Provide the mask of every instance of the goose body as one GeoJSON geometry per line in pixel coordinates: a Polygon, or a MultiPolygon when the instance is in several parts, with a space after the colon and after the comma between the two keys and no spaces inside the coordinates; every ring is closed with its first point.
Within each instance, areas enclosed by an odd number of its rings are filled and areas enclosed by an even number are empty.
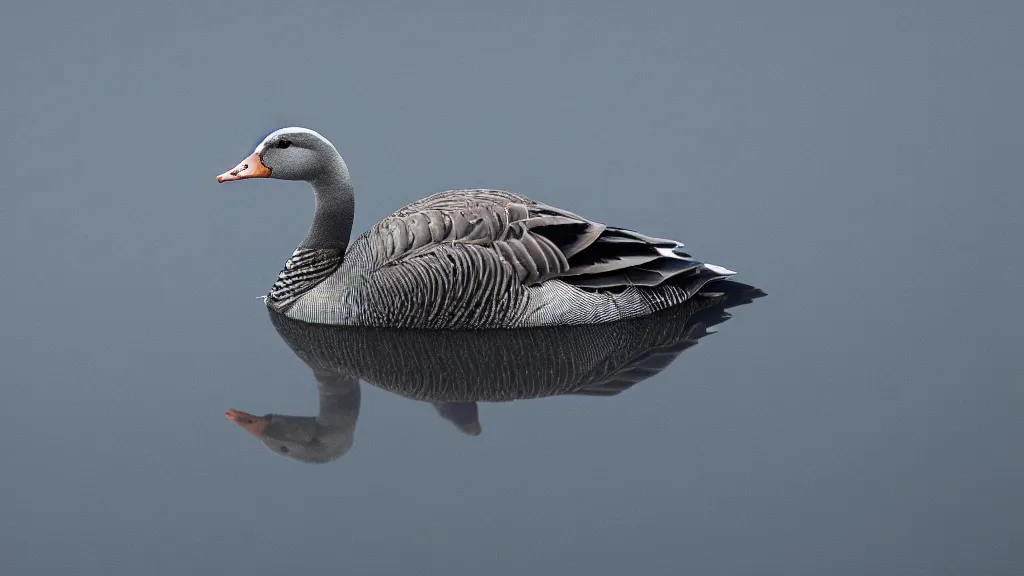
{"type": "Polygon", "coordinates": [[[651,237],[626,229],[609,226],[511,192],[485,189],[447,190],[400,208],[349,243],[354,206],[353,190],[344,161],[331,143],[317,133],[303,128],[285,128],[268,135],[252,154],[231,171],[221,175],[219,181],[264,177],[309,181],[313,185],[317,206],[310,232],[288,260],[265,299],[267,307],[290,318],[316,324],[439,329],[500,328],[596,324],[644,316],[684,302],[701,293],[707,283],[733,275],[733,271],[693,259],[678,241],[651,237]]]}

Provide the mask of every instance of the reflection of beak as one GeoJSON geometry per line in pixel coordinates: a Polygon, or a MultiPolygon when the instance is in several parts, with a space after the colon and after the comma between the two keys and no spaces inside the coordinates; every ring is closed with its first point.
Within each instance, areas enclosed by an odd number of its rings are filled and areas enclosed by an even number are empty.
{"type": "Polygon", "coordinates": [[[218,176],[217,179],[219,183],[251,178],[266,178],[270,177],[271,169],[264,165],[258,152],[253,152],[233,169],[218,176]]]}
{"type": "Polygon", "coordinates": [[[269,418],[257,416],[233,409],[228,409],[225,414],[225,417],[237,424],[258,439],[262,439],[264,432],[269,424],[269,418]]]}

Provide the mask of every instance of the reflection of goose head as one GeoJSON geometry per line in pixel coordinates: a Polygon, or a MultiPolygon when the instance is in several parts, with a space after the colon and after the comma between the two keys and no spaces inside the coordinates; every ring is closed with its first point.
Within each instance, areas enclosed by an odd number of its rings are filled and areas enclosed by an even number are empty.
{"type": "Polygon", "coordinates": [[[325,372],[315,371],[319,386],[319,411],[317,417],[272,414],[257,416],[231,408],[224,415],[258,439],[273,452],[305,463],[326,463],[342,456],[353,446],[354,432],[359,410],[361,393],[357,380],[325,372]]]}

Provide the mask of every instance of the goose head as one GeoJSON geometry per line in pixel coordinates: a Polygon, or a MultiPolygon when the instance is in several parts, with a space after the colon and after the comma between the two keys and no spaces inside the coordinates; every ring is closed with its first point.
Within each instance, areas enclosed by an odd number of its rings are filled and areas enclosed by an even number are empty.
{"type": "Polygon", "coordinates": [[[332,426],[325,426],[312,417],[289,416],[276,414],[258,416],[232,409],[225,413],[226,418],[237,424],[247,432],[259,440],[270,450],[276,454],[304,463],[324,463],[332,461],[344,455],[352,447],[355,419],[332,426]]]}
{"type": "Polygon", "coordinates": [[[288,127],[274,131],[264,138],[251,154],[244,159],[235,167],[217,177],[219,183],[254,178],[271,178],[284,180],[313,181],[325,173],[340,167],[347,178],[347,170],[338,152],[331,142],[315,131],[300,127],[288,127]]]}

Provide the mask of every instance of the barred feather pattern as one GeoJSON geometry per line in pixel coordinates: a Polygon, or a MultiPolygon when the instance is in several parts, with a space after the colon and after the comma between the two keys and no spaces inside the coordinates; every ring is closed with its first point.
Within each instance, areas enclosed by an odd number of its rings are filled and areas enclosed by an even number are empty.
{"type": "Polygon", "coordinates": [[[708,282],[730,276],[733,272],[694,260],[681,250],[683,244],[604,225],[512,193],[495,190],[455,190],[436,194],[400,209],[355,239],[340,265],[323,275],[336,257],[324,255],[301,279],[316,283],[285,293],[289,301],[277,308],[290,317],[312,323],[388,327],[443,329],[498,328],[594,324],[639,317],[687,301],[708,282]]]}
{"type": "Polygon", "coordinates": [[[333,274],[341,265],[343,258],[341,251],[333,249],[297,249],[286,262],[266,298],[267,304],[276,310],[282,311],[308,291],[333,274]]]}

